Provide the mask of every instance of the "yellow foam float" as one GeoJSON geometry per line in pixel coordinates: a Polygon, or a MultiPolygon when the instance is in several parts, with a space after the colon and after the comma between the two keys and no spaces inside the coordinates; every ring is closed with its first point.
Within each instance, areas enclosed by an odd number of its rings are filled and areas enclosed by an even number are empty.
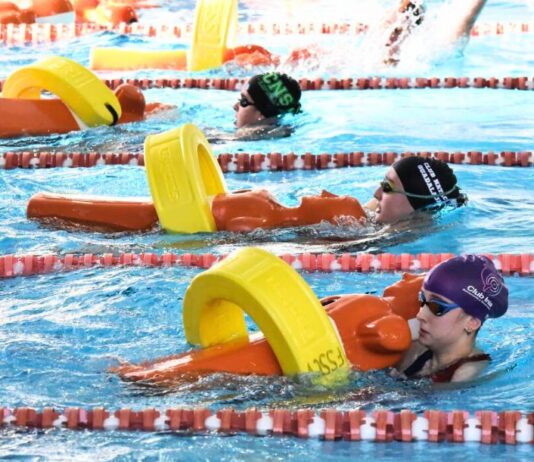
{"type": "Polygon", "coordinates": [[[94,47],[90,51],[90,68],[97,70],[162,69],[200,71],[219,67],[223,64],[226,50],[233,46],[237,33],[237,0],[198,0],[196,10],[192,42],[189,50],[154,50],[94,47]]]}
{"type": "Polygon", "coordinates": [[[337,379],[347,375],[349,366],[339,335],[314,292],[302,277],[289,265],[271,253],[257,248],[246,248],[237,251],[208,270],[194,278],[185,294],[183,309],[183,316],[186,339],[193,344],[207,347],[242,339],[248,339],[244,313],[249,315],[264,335],[275,354],[284,375],[290,375],[313,372],[323,375],[335,375],[337,379]],[[338,358],[337,367],[325,369],[321,365],[321,357],[332,356],[338,358]]]}
{"type": "Polygon", "coordinates": [[[223,174],[207,140],[202,132],[194,124],[186,124],[176,129],[146,137],[144,147],[146,172],[152,197],[161,226],[165,231],[182,233],[215,232],[216,228],[210,205],[210,196],[227,192],[223,174]]]}
{"type": "Polygon", "coordinates": [[[39,61],[33,64],[19,68],[10,75],[4,82],[2,98],[39,100],[43,90],[49,91],[59,97],[88,128],[103,125],[113,125],[117,123],[122,113],[120,103],[116,96],[97,76],[80,64],[64,57],[54,56],[39,61]]]}

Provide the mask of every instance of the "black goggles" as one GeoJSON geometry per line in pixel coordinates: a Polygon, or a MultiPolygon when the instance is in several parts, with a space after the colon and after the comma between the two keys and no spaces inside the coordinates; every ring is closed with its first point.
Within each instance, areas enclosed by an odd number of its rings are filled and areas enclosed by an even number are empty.
{"type": "Polygon", "coordinates": [[[241,107],[245,108],[249,106],[255,106],[255,104],[247,99],[244,95],[240,95],[242,96],[238,99],[238,103],[241,107]]]}

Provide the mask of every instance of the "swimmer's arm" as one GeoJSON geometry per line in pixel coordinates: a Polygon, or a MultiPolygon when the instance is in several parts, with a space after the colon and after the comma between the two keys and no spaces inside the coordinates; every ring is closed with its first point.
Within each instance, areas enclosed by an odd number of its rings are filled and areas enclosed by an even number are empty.
{"type": "Polygon", "coordinates": [[[460,382],[472,380],[479,376],[488,365],[490,361],[477,361],[479,362],[467,363],[459,367],[455,372],[452,378],[451,377],[451,382],[460,382]]]}
{"type": "Polygon", "coordinates": [[[453,43],[463,37],[468,37],[475,22],[486,3],[487,0],[453,0],[449,6],[442,11],[436,25],[438,30],[441,30],[442,35],[449,43],[453,43]]]}

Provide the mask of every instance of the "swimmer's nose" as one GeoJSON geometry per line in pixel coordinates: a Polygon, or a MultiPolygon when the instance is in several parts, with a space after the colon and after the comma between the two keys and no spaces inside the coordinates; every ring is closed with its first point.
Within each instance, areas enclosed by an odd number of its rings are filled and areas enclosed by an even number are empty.
{"type": "Polygon", "coordinates": [[[380,186],[375,190],[374,197],[374,198],[380,201],[382,197],[383,191],[381,186],[380,186]]]}
{"type": "Polygon", "coordinates": [[[236,111],[238,111],[239,104],[237,101],[233,106],[234,111],[238,112],[236,111]]]}
{"type": "Polygon", "coordinates": [[[416,319],[420,322],[424,322],[427,320],[426,317],[429,312],[430,312],[429,309],[426,308],[426,306],[421,306],[416,316],[416,319]]]}

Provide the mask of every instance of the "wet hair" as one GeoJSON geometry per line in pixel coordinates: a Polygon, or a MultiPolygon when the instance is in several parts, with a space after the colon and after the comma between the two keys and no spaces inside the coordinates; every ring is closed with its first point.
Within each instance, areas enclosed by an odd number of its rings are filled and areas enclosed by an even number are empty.
{"type": "Polygon", "coordinates": [[[249,80],[247,90],[254,103],[255,107],[259,110],[264,117],[268,118],[277,116],[288,113],[295,114],[301,111],[301,107],[300,101],[301,95],[301,91],[299,83],[290,76],[276,72],[269,72],[271,73],[260,74],[253,77],[249,80]]]}
{"type": "Polygon", "coordinates": [[[414,156],[401,159],[393,164],[393,168],[397,174],[404,188],[405,192],[416,195],[419,197],[407,196],[407,198],[414,210],[418,210],[427,208],[432,209],[439,209],[446,205],[460,206],[467,202],[467,196],[461,192],[457,184],[457,179],[451,168],[445,163],[437,159],[430,158],[430,159],[414,156]]]}

